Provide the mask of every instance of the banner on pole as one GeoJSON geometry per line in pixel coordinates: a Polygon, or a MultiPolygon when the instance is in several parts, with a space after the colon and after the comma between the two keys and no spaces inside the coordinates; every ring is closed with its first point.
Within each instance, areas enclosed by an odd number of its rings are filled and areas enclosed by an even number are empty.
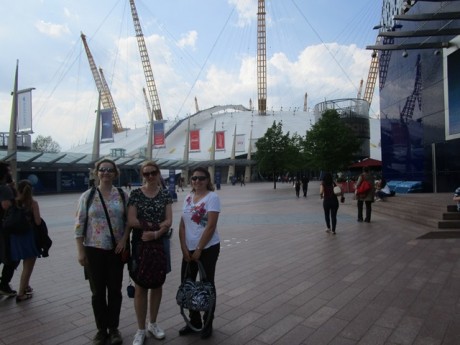
{"type": "Polygon", "coordinates": [[[18,105],[17,126],[17,132],[24,133],[33,133],[32,128],[32,89],[28,89],[30,90],[18,91],[17,96],[18,105]]]}
{"type": "Polygon", "coordinates": [[[200,149],[200,130],[190,130],[190,151],[199,151],[200,149]]]}
{"type": "Polygon", "coordinates": [[[154,122],[153,127],[153,148],[164,148],[165,146],[165,138],[164,121],[157,121],[159,122],[154,122]]]}
{"type": "Polygon", "coordinates": [[[215,143],[215,149],[218,150],[225,150],[225,131],[218,131],[214,134],[216,134],[215,143]]]}
{"type": "Polygon", "coordinates": [[[100,114],[102,127],[101,132],[101,142],[109,142],[113,141],[113,125],[112,118],[113,116],[112,109],[102,109],[101,111],[100,109],[100,114]]]}
{"type": "Polygon", "coordinates": [[[235,151],[238,152],[244,152],[245,150],[244,143],[245,145],[245,134],[238,134],[237,136],[236,134],[235,147],[235,151]]]}

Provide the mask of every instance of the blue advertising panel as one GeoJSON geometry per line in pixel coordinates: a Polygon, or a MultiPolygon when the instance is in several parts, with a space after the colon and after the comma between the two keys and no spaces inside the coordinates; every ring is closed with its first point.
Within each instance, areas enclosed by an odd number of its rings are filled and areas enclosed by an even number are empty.
{"type": "Polygon", "coordinates": [[[220,190],[221,184],[221,171],[220,167],[217,167],[215,171],[215,181],[216,189],[219,190],[220,190]]]}
{"type": "Polygon", "coordinates": [[[173,200],[173,201],[177,201],[177,194],[175,190],[175,186],[176,182],[175,171],[174,169],[170,169],[169,171],[168,188],[170,193],[173,200]]]}
{"type": "Polygon", "coordinates": [[[112,114],[112,109],[104,109],[100,111],[100,113],[102,126],[101,135],[101,142],[113,141],[113,135],[112,114]]]}

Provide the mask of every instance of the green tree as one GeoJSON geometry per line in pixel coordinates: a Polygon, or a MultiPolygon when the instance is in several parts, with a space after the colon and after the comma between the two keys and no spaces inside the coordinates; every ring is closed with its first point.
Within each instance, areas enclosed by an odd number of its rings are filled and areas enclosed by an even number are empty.
{"type": "Polygon", "coordinates": [[[341,120],[339,115],[336,110],[331,109],[324,112],[321,118],[312,127],[307,133],[303,145],[303,150],[306,160],[311,168],[319,170],[334,172],[347,168],[352,161],[355,153],[359,151],[362,141],[358,139],[352,129],[341,120]]]}
{"type": "Polygon", "coordinates": [[[61,151],[61,148],[59,144],[53,140],[51,136],[43,137],[45,136],[39,135],[38,135],[36,139],[33,141],[32,145],[32,149],[33,151],[42,152],[47,152],[56,153],[61,151]]]}
{"type": "Polygon", "coordinates": [[[296,144],[298,137],[290,138],[289,132],[283,135],[282,124],[280,121],[278,124],[274,121],[272,126],[268,128],[264,136],[259,139],[256,143],[257,151],[255,155],[255,159],[260,172],[269,174],[273,177],[274,183],[274,189],[276,189],[276,179],[279,174],[290,170],[296,166],[295,163],[299,155],[299,150],[296,144]]]}

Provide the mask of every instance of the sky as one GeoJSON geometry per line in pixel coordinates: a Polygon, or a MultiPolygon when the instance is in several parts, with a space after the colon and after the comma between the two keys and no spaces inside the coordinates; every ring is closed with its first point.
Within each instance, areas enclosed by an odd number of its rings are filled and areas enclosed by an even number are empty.
{"type": "MultiPolygon", "coordinates": [[[[19,61],[19,90],[33,88],[33,140],[39,135],[50,136],[65,150],[93,140],[98,96],[97,89],[80,36],[84,32],[97,67],[102,68],[124,128],[144,127],[148,122],[147,109],[142,89],[146,84],[131,14],[129,0],[24,0],[14,1],[0,0],[0,41],[2,45],[0,61],[0,131],[8,133],[16,62],[19,61]]],[[[166,1],[136,0],[136,5],[153,72],[164,119],[175,120],[196,112],[195,97],[200,110],[217,105],[240,104],[249,107],[250,100],[257,106],[257,0],[170,0],[166,1]]],[[[305,94],[308,93],[308,109],[325,100],[357,97],[361,79],[366,83],[372,53],[364,48],[375,43],[377,32],[372,29],[380,20],[382,2],[365,0],[266,0],[267,60],[267,109],[303,109],[305,94]]],[[[371,105],[370,117],[379,117],[378,87],[371,105]]]]}

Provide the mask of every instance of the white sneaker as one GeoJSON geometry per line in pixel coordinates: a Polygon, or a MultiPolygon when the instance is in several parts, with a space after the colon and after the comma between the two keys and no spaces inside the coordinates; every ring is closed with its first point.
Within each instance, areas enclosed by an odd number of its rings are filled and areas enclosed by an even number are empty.
{"type": "Polygon", "coordinates": [[[133,344],[134,345],[142,345],[144,344],[145,336],[145,330],[137,330],[137,331],[134,337],[133,344]]]}
{"type": "Polygon", "coordinates": [[[165,338],[165,334],[164,330],[159,327],[157,323],[153,323],[149,322],[148,326],[148,330],[156,339],[160,340],[165,338]]]}

